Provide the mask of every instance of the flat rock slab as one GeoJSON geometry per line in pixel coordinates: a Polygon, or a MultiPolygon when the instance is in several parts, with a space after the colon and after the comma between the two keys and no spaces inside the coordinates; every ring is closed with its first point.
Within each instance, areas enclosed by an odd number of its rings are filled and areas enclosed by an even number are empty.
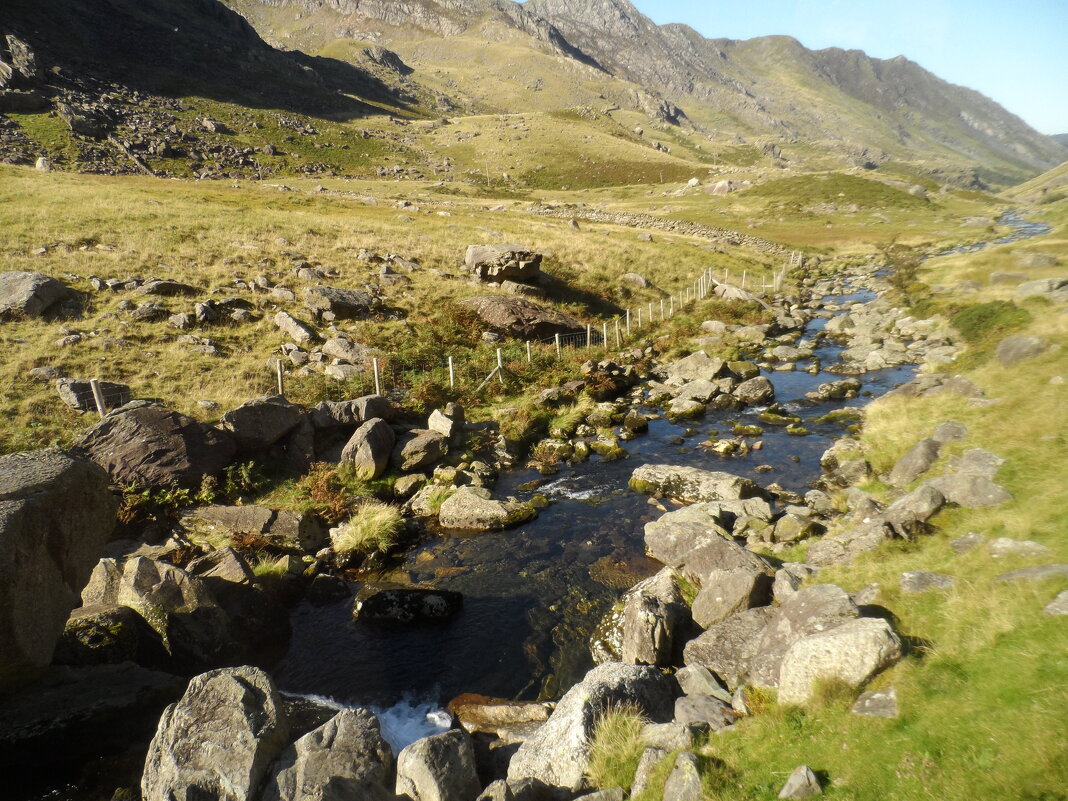
{"type": "Polygon", "coordinates": [[[703,470],[698,468],[668,465],[645,465],[635,470],[628,484],[632,490],[649,494],[660,493],[688,503],[755,498],[763,497],[766,493],[754,481],[725,472],[703,470]]]}
{"type": "Polygon", "coordinates": [[[900,587],[903,593],[919,593],[931,590],[938,590],[951,589],[957,581],[951,576],[927,571],[908,571],[902,573],[900,577],[900,587]]]}
{"type": "Polygon", "coordinates": [[[897,699],[897,694],[895,689],[891,687],[885,690],[868,691],[861,694],[853,705],[851,710],[854,714],[885,718],[896,718],[900,715],[897,699]]]}
{"type": "Polygon", "coordinates": [[[1068,578],[1068,564],[1053,564],[1023,568],[999,575],[995,580],[1003,582],[1038,581],[1056,578],[1068,578]]]}
{"type": "Polygon", "coordinates": [[[39,317],[56,305],[75,296],[75,292],[64,283],[47,275],[37,273],[16,271],[0,273],[0,321],[13,319],[39,317]]]}

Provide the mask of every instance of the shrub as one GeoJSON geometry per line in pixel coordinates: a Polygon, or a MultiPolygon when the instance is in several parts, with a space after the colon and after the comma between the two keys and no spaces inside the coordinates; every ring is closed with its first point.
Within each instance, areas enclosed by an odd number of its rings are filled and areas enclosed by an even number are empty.
{"type": "Polygon", "coordinates": [[[1021,308],[1010,302],[998,300],[964,307],[951,316],[950,321],[966,342],[972,345],[978,345],[1024,327],[1032,321],[1032,315],[1025,309],[1021,308]]]}
{"type": "Polygon", "coordinates": [[[398,534],[403,524],[403,516],[397,507],[374,500],[365,500],[355,508],[353,516],[332,534],[333,548],[340,556],[350,559],[354,556],[386,552],[396,544],[398,534]]]}

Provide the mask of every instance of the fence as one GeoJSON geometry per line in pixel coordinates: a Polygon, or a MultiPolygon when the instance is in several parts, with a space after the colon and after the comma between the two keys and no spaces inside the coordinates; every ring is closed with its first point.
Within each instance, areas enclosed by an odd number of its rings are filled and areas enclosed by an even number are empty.
{"type": "MultiPolygon", "coordinates": [[[[770,280],[763,274],[759,281],[751,280],[747,270],[741,271],[737,285],[732,284],[730,271],[707,269],[689,286],[677,293],[626,310],[614,318],[587,323],[586,330],[533,340],[507,342],[490,348],[468,351],[462,355],[412,360],[386,354],[366,359],[360,364],[328,367],[334,377],[344,380],[347,390],[364,394],[372,393],[400,398],[418,388],[433,386],[448,390],[453,397],[478,391],[495,382],[503,386],[510,380],[525,384],[540,381],[551,367],[565,357],[588,351],[592,357],[612,348],[621,349],[638,333],[669,319],[689,305],[714,294],[727,299],[760,299],[749,290],[780,291],[789,266],[797,263],[801,254],[791,254],[788,265],[775,272],[770,280]]],[[[285,394],[284,362],[279,358],[275,360],[277,392],[285,394]]]]}
{"type": "MultiPolygon", "coordinates": [[[[677,293],[626,310],[614,318],[587,323],[585,330],[536,340],[512,341],[455,356],[444,355],[437,358],[409,359],[387,354],[369,358],[358,364],[328,366],[325,372],[341,381],[346,393],[386,395],[399,400],[414,391],[437,386],[454,398],[479,392],[495,382],[503,388],[509,380],[523,384],[539,382],[564,358],[574,358],[588,351],[591,358],[613,348],[621,349],[639,333],[669,319],[688,306],[713,294],[728,299],[760,299],[748,290],[780,291],[789,266],[799,263],[799,254],[791,254],[788,265],[775,272],[769,282],[767,275],[751,282],[747,270],[742,271],[737,285],[731,284],[730,269],[721,270],[719,279],[712,268],[707,269],[689,286],[677,293]]],[[[93,378],[87,386],[71,387],[69,393],[85,411],[96,410],[101,416],[129,401],[129,389],[93,378]]],[[[273,381],[278,395],[285,395],[286,367],[284,356],[272,358],[273,381]]]]}

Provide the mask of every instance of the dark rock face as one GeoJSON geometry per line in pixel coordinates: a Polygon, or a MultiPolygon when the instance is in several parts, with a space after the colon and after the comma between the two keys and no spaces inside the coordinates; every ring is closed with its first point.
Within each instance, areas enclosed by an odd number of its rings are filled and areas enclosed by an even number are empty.
{"type": "Polygon", "coordinates": [[[61,281],[39,273],[23,272],[0,273],[0,321],[24,317],[40,317],[51,309],[57,304],[73,298],[77,295],[61,281]]]}
{"type": "Polygon", "coordinates": [[[234,457],[236,450],[234,443],[226,433],[155,403],[147,401],[135,401],[111,413],[83,435],[76,443],[92,460],[107,470],[113,481],[119,485],[162,486],[173,484],[189,488],[198,488],[203,477],[218,474],[234,457]]]}
{"type": "Polygon", "coordinates": [[[161,638],[136,611],[127,606],[111,604],[87,606],[74,610],[67,622],[55,652],[53,664],[81,666],[129,662],[148,667],[160,667],[166,664],[167,656],[161,638]]]}
{"type": "Polygon", "coordinates": [[[115,526],[117,505],[108,488],[108,479],[103,470],[88,461],[56,450],[0,456],[0,688],[48,664],[64,625],[115,526]]]}
{"type": "Polygon", "coordinates": [[[557,334],[563,335],[585,332],[585,327],[578,319],[542,306],[524,298],[497,296],[482,296],[460,302],[475,311],[487,326],[500,333],[523,339],[541,339],[553,337],[557,334]]]}

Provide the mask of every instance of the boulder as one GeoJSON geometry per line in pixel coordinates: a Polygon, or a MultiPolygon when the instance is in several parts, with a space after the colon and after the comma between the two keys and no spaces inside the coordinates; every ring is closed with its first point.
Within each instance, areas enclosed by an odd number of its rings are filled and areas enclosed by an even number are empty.
{"type": "Polygon", "coordinates": [[[313,553],[325,544],[325,533],[313,514],[296,513],[282,510],[278,511],[255,505],[231,506],[211,505],[195,508],[184,513],[181,518],[182,527],[190,532],[208,535],[221,534],[228,536],[250,534],[261,536],[270,540],[276,546],[290,549],[299,548],[313,553]]]}
{"type": "Polygon", "coordinates": [[[448,451],[449,443],[448,439],[439,432],[428,430],[413,430],[407,437],[396,443],[392,453],[392,462],[400,471],[413,472],[434,464],[444,458],[448,451]]]}
{"type": "Polygon", "coordinates": [[[684,650],[684,661],[686,665],[698,665],[704,667],[716,676],[730,689],[735,689],[747,681],[750,663],[756,654],[766,627],[773,613],[772,607],[758,607],[736,614],[724,621],[711,626],[701,635],[687,643],[684,650]]]}
{"type": "Polygon", "coordinates": [[[730,569],[712,571],[703,578],[701,589],[693,602],[692,611],[694,622],[703,629],[720,622],[739,612],[771,603],[772,577],[765,572],[746,567],[730,569]]]}
{"type": "Polygon", "coordinates": [[[141,785],[143,801],[197,801],[208,798],[224,801],[251,801],[256,798],[271,765],[288,743],[289,724],[280,696],[268,675],[258,668],[246,666],[209,671],[193,678],[181,699],[167,708],[160,720],[147,754],[141,785]]]}
{"type": "Polygon", "coordinates": [[[806,514],[788,512],[778,519],[775,523],[772,537],[775,542],[794,542],[806,539],[822,533],[823,527],[806,514]]]}
{"type": "Polygon", "coordinates": [[[654,464],[641,466],[633,472],[629,484],[632,490],[649,494],[657,493],[670,496],[686,503],[733,500],[763,497],[765,493],[754,481],[725,472],[709,471],[693,467],[654,464]]]}
{"type": "Polygon", "coordinates": [[[900,587],[902,592],[909,593],[918,593],[936,589],[951,589],[956,583],[954,578],[947,575],[926,571],[907,571],[900,574],[900,587]]]}
{"type": "Polygon", "coordinates": [[[658,764],[667,756],[669,750],[657,747],[646,747],[642,753],[637,766],[631,789],[631,797],[636,798],[646,790],[651,777],[658,764]]]}
{"type": "Polygon", "coordinates": [[[855,687],[863,685],[877,673],[899,660],[902,655],[902,642],[886,620],[870,618],[856,618],[826,631],[814,633],[793,643],[782,659],[778,684],[778,701],[784,704],[801,704],[809,699],[817,681],[834,679],[855,687]]]}
{"type": "Polygon", "coordinates": [[[823,793],[818,779],[814,772],[806,765],[800,765],[792,771],[777,797],[781,799],[795,800],[807,798],[823,793]]]}
{"type": "Polygon", "coordinates": [[[506,280],[527,283],[536,281],[540,275],[541,254],[517,244],[500,244],[496,245],[470,245],[467,249],[465,257],[465,265],[468,271],[481,281],[500,283],[506,280]]]}
{"type": "Polygon", "coordinates": [[[265,450],[281,440],[300,423],[305,413],[303,408],[286,400],[283,396],[267,396],[251,400],[225,413],[221,420],[223,428],[229,431],[240,449],[246,452],[257,452],[265,450]]]}
{"type": "Polygon", "coordinates": [[[739,401],[746,405],[761,405],[771,403],[775,397],[774,388],[769,379],[763,376],[757,376],[742,382],[731,392],[739,401]]]}
{"type": "Polygon", "coordinates": [[[480,794],[481,788],[475,768],[475,756],[470,737],[463,730],[453,729],[448,731],[418,740],[405,747],[398,756],[396,790],[397,796],[406,796],[415,801],[470,801],[480,794]]]}
{"type": "Polygon", "coordinates": [[[943,497],[945,502],[952,503],[965,508],[980,508],[998,506],[1014,499],[1009,492],[986,476],[966,473],[958,473],[936,477],[925,484],[943,497]]]}
{"type": "Polygon", "coordinates": [[[574,317],[543,306],[521,297],[482,296],[461,301],[461,305],[472,309],[487,326],[498,333],[522,339],[546,339],[559,335],[585,333],[585,325],[574,317]]]}
{"type": "Polygon", "coordinates": [[[930,481],[898,499],[888,506],[882,515],[886,523],[894,533],[903,538],[910,539],[927,531],[926,521],[942,508],[945,502],[943,494],[930,481]]]}
{"type": "Polygon", "coordinates": [[[387,422],[378,418],[367,421],[354,432],[342,451],[340,461],[341,465],[351,465],[356,476],[365,480],[372,480],[381,476],[388,467],[396,440],[394,432],[387,422]]]}
{"type": "Polygon", "coordinates": [[[634,289],[646,289],[654,286],[646,277],[638,273],[631,272],[620,275],[619,283],[634,289]]]}
{"type": "Polygon", "coordinates": [[[707,729],[715,732],[732,725],[738,717],[730,703],[714,696],[696,694],[694,695],[685,695],[677,699],[675,703],[674,718],[675,723],[690,727],[707,729]]]}
{"type": "Polygon", "coordinates": [[[1051,552],[1050,548],[1035,541],[1027,540],[1017,540],[1005,537],[1000,537],[991,540],[988,546],[988,551],[993,558],[1016,557],[1034,558],[1048,556],[1051,552]]]}
{"type": "Polygon", "coordinates": [[[373,359],[383,355],[381,351],[357,342],[348,335],[339,335],[327,339],[323,344],[321,350],[325,355],[336,359],[341,362],[357,366],[366,371],[373,371],[373,359]]]}
{"type": "Polygon", "coordinates": [[[730,375],[729,368],[724,360],[708,356],[704,351],[698,351],[690,355],[667,365],[665,369],[670,380],[677,382],[683,382],[701,379],[710,381],[730,375]]]}
{"type": "Polygon", "coordinates": [[[595,662],[622,661],[629,664],[647,664],[665,666],[669,665],[675,649],[676,636],[689,619],[689,611],[680,588],[681,573],[670,567],[665,567],[654,575],[639,582],[629,589],[598,624],[591,639],[591,653],[595,662]]]}
{"type": "Polygon", "coordinates": [[[378,306],[378,299],[369,292],[358,290],[319,286],[305,288],[303,295],[305,306],[314,313],[320,316],[325,313],[332,314],[335,319],[359,319],[371,313],[378,306]]]}
{"type": "Polygon", "coordinates": [[[305,344],[314,341],[316,337],[314,330],[306,324],[284,311],[280,311],[274,315],[273,323],[283,332],[288,335],[291,340],[299,345],[305,344]]]}
{"type": "MultiPolygon", "coordinates": [[[[67,406],[84,412],[97,411],[97,407],[94,393],[90,381],[70,378],[58,378],[56,382],[56,388],[60,398],[67,406]]],[[[123,384],[101,381],[98,385],[106,411],[118,408],[130,402],[131,398],[130,387],[123,384]]]]}
{"type": "Polygon", "coordinates": [[[613,662],[596,667],[566,693],[546,723],[519,748],[509,764],[508,777],[510,783],[526,778],[537,779],[553,787],[573,788],[585,774],[589,760],[590,740],[599,717],[611,708],[630,703],[652,721],[663,722],[670,720],[673,712],[672,682],[657,669],[646,666],[631,666],[613,662]]]}
{"type": "Polygon", "coordinates": [[[1027,336],[1011,336],[1003,339],[997,347],[995,355],[999,362],[1005,366],[1011,366],[1038,356],[1046,349],[1047,343],[1040,338],[1027,336]]]}
{"type": "Polygon", "coordinates": [[[527,521],[536,515],[536,509],[528,504],[510,500],[493,500],[490,491],[482,487],[466,486],[458,489],[441,504],[439,511],[439,522],[443,527],[470,530],[494,530],[506,528],[527,521]]]}
{"type": "Polygon", "coordinates": [[[234,442],[226,433],[150,401],[134,401],[112,412],[81,436],[74,444],[107,471],[116,484],[145,487],[176,485],[192,489],[199,488],[203,477],[217,475],[231,462],[236,450],[234,442]]]}
{"type": "Polygon", "coordinates": [[[150,279],[136,289],[136,294],[168,297],[183,296],[189,297],[198,295],[201,291],[191,285],[172,280],[150,279]]]}
{"type": "Polygon", "coordinates": [[[663,801],[700,801],[704,796],[702,787],[700,765],[697,757],[693,752],[685,751],[677,756],[672,770],[665,783],[663,793],[663,801]]]}
{"type": "Polygon", "coordinates": [[[996,576],[995,581],[1004,582],[1020,582],[1024,581],[1031,582],[1044,581],[1052,578],[1063,579],[1068,578],[1068,564],[1049,564],[1022,568],[996,576]]]}
{"type": "Polygon", "coordinates": [[[854,714],[885,718],[898,718],[899,712],[896,690],[892,687],[885,690],[868,691],[861,694],[850,709],[854,714]]]}
{"type": "Polygon", "coordinates": [[[282,753],[271,769],[272,774],[261,797],[262,801],[298,801],[309,798],[338,799],[376,799],[390,796],[386,789],[391,780],[393,761],[392,749],[382,736],[378,719],[367,709],[344,709],[317,728],[299,738],[282,753]]]}
{"type": "MultiPolygon", "coordinates": [[[[764,572],[768,565],[761,558],[733,540],[724,525],[728,522],[724,512],[725,503],[712,503],[695,505],[664,514],[659,520],[648,523],[645,527],[646,553],[667,565],[678,568],[699,582],[703,582],[712,571],[744,568],[757,572],[764,572]]],[[[749,508],[759,513],[766,503],[759,498],[731,504],[735,510],[749,508]]]]}
{"type": "Polygon", "coordinates": [[[459,592],[444,590],[412,588],[383,588],[365,584],[357,593],[353,607],[353,618],[362,622],[405,624],[420,622],[437,622],[449,619],[463,608],[463,596],[459,592]]]}
{"type": "Polygon", "coordinates": [[[59,304],[76,297],[76,293],[61,281],[39,273],[17,271],[0,273],[0,321],[21,318],[40,317],[59,304]]]}
{"type": "Polygon", "coordinates": [[[928,470],[938,458],[941,445],[939,441],[933,438],[924,438],[918,442],[896,462],[889,476],[889,483],[897,487],[903,487],[909,484],[928,470]]]}
{"type": "Polygon", "coordinates": [[[57,451],[43,451],[0,456],[0,690],[48,664],[72,609],[77,606],[79,596],[115,526],[117,505],[108,488],[109,482],[105,472],[87,460],[57,451]]]}
{"type": "Polygon", "coordinates": [[[858,609],[846,592],[834,584],[819,584],[798,591],[772,612],[749,666],[748,679],[751,684],[760,687],[775,687],[779,684],[781,662],[789,649],[798,641],[808,636],[835,628],[859,616],[858,609]]]}
{"type": "Polygon", "coordinates": [[[1063,302],[1068,301],[1068,277],[1061,276],[1022,282],[1017,286],[1015,294],[1017,298],[1022,299],[1035,296],[1044,297],[1055,302],[1063,302]]]}
{"type": "Polygon", "coordinates": [[[134,610],[129,607],[116,604],[85,606],[74,610],[67,622],[54,653],[53,664],[80,666],[133,662],[146,667],[160,667],[167,663],[166,650],[158,633],[134,610]]]}
{"type": "Polygon", "coordinates": [[[323,430],[358,426],[362,423],[375,418],[389,421],[394,419],[396,412],[389,400],[382,395],[367,395],[356,399],[336,402],[326,401],[320,402],[311,412],[312,423],[316,429],[323,430]]]}
{"type": "Polygon", "coordinates": [[[962,440],[966,438],[968,434],[968,430],[966,426],[958,422],[950,420],[940,423],[935,429],[932,435],[932,439],[941,444],[945,444],[949,442],[962,440]]]}

